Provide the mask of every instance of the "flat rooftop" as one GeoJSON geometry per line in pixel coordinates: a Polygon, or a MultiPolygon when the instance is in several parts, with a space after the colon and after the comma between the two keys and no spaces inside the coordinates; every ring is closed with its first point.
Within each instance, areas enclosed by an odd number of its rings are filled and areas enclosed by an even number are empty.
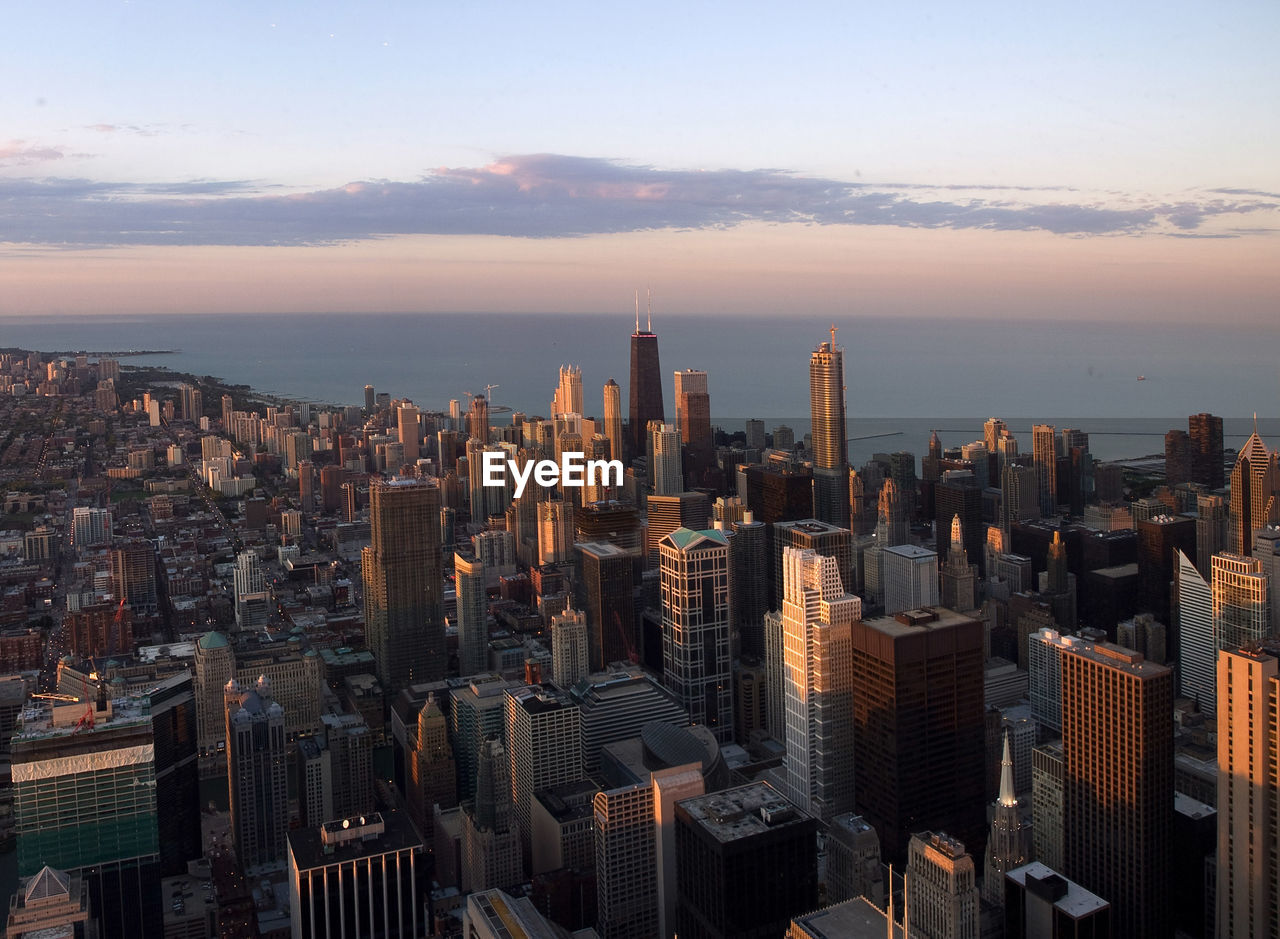
{"type": "Polygon", "coordinates": [[[747,785],[685,800],[678,804],[694,822],[722,843],[726,843],[752,837],[772,831],[813,827],[815,823],[811,816],[795,806],[773,787],[763,782],[756,782],[747,785]]]}
{"type": "MultiPolygon", "coordinates": [[[[422,849],[423,845],[407,818],[395,810],[375,814],[367,817],[368,821],[381,820],[382,831],[367,837],[355,837],[345,841],[326,844],[324,829],[336,830],[334,826],[343,826],[343,820],[331,821],[320,827],[294,829],[288,832],[289,848],[298,869],[304,871],[405,850],[422,849]]],[[[347,819],[351,825],[359,826],[359,819],[347,819]]]]}
{"type": "Polygon", "coordinates": [[[1034,887],[1028,887],[1028,880],[1036,881],[1062,891],[1062,895],[1052,903],[1055,908],[1077,919],[1091,914],[1108,907],[1109,903],[1081,886],[1067,879],[1040,862],[1033,862],[1006,873],[1008,877],[1034,895],[1039,896],[1034,887]]]}

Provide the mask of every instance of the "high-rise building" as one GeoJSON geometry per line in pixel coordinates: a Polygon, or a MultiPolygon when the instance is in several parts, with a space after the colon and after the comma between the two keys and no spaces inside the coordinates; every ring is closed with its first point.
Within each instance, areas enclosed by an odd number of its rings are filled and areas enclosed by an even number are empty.
{"type": "Polygon", "coordinates": [[[1037,470],[1033,467],[1024,466],[1008,461],[1001,470],[1001,486],[1002,494],[1000,523],[1006,537],[1011,533],[1013,525],[1021,521],[1034,520],[1040,517],[1039,489],[1037,470]]]}
{"type": "Polygon", "coordinates": [[[657,337],[651,330],[651,317],[644,330],[640,329],[637,302],[636,330],[631,336],[630,349],[629,421],[631,450],[630,457],[634,458],[646,454],[645,436],[650,421],[664,421],[663,391],[657,337]]]}
{"type": "Polygon", "coordinates": [[[1033,426],[1033,461],[1037,476],[1039,510],[1042,516],[1049,517],[1056,515],[1057,499],[1057,436],[1053,425],[1038,424],[1033,426]]]}
{"type": "Polygon", "coordinates": [[[450,737],[457,768],[459,798],[465,798],[476,791],[479,754],[485,741],[491,738],[503,742],[506,735],[506,689],[524,687],[520,683],[503,679],[495,674],[475,676],[464,687],[451,689],[449,701],[450,737]]]}
{"type": "Polygon", "coordinates": [[[550,625],[552,656],[552,679],[561,689],[568,690],[590,672],[589,648],[586,618],[583,612],[570,609],[553,616],[550,625]]]}
{"type": "Polygon", "coordinates": [[[1168,667],[1145,662],[1140,654],[1109,643],[1098,643],[1089,648],[1073,647],[1062,654],[1064,789],[1064,847],[1066,875],[1112,903],[1117,931],[1120,935],[1162,937],[1171,935],[1172,927],[1167,897],[1171,873],[1173,814],[1173,673],[1168,667]]]}
{"type": "Polygon", "coordinates": [[[1083,939],[1112,936],[1112,909],[1107,901],[1057,873],[1046,863],[1036,861],[1011,871],[1006,875],[1004,933],[1005,939],[1038,939],[1049,936],[1059,939],[1083,939]]]}
{"type": "Polygon", "coordinates": [[[441,606],[443,583],[439,529],[441,496],[434,479],[395,479],[370,481],[371,544],[363,549],[362,568],[365,594],[364,605],[367,641],[377,663],[379,678],[387,692],[393,694],[411,684],[443,678],[447,667],[441,606]]]}
{"type": "Polygon", "coordinates": [[[979,565],[979,572],[983,571],[985,564],[983,549],[986,527],[983,517],[983,487],[972,471],[964,470],[946,470],[934,488],[936,529],[939,551],[941,555],[943,540],[952,529],[952,518],[961,518],[965,549],[971,561],[979,565]]]}
{"type": "Polygon", "coordinates": [[[132,538],[119,543],[111,550],[112,574],[112,587],[117,597],[125,602],[137,616],[155,616],[158,611],[158,599],[155,568],[156,558],[151,542],[142,538],[132,538]]]}
{"type": "Polygon", "coordinates": [[[660,495],[676,495],[685,490],[680,435],[675,425],[658,422],[651,422],[649,428],[650,451],[652,455],[652,462],[649,468],[653,494],[660,495]]]}
{"type": "Polygon", "coordinates": [[[458,801],[456,767],[452,748],[448,739],[448,723],[434,695],[430,693],[418,716],[415,752],[411,754],[407,768],[408,780],[409,810],[418,830],[432,830],[433,807],[437,805],[445,809],[455,807],[458,801]]]}
{"type": "Polygon", "coordinates": [[[471,404],[466,416],[466,433],[468,437],[478,439],[482,446],[487,446],[491,439],[488,399],[483,395],[474,395],[471,400],[471,404]]]}
{"type": "Polygon", "coordinates": [[[246,869],[260,868],[286,860],[288,819],[287,772],[284,710],[273,698],[269,681],[264,676],[253,690],[244,691],[234,679],[226,687],[226,715],[227,767],[230,796],[231,827],[237,860],[246,869]]]}
{"type": "Polygon", "coordinates": [[[269,603],[270,597],[260,559],[255,550],[238,553],[233,577],[236,625],[240,630],[260,629],[266,626],[270,613],[269,603]]]}
{"type": "Polygon", "coordinates": [[[154,730],[146,698],[117,698],[109,701],[103,696],[94,704],[41,705],[27,709],[12,742],[13,815],[17,846],[17,876],[30,878],[47,865],[83,877],[87,882],[91,908],[106,935],[137,936],[158,939],[163,935],[159,831],[154,730]]]}
{"type": "Polygon", "coordinates": [[[610,443],[610,459],[626,460],[621,407],[620,387],[612,377],[603,387],[603,410],[604,432],[610,443]]]}
{"type": "Polygon", "coordinates": [[[594,800],[595,846],[597,889],[597,926],[602,939],[651,939],[659,934],[658,884],[656,875],[654,793],[652,785],[640,784],[596,793],[594,800]]]}
{"type": "Polygon", "coordinates": [[[609,663],[618,661],[639,662],[640,646],[635,625],[635,602],[633,588],[635,554],[613,544],[598,542],[576,544],[582,560],[582,574],[579,581],[580,599],[589,632],[589,663],[591,671],[602,671],[609,663]]]}
{"type": "Polygon", "coordinates": [[[905,921],[909,922],[911,935],[934,937],[938,939],[976,939],[979,935],[979,899],[974,860],[966,851],[963,843],[941,832],[924,831],[911,835],[904,889],[907,907],[905,921]]]}
{"type": "Polygon", "coordinates": [[[940,602],[945,607],[960,612],[977,609],[978,566],[969,562],[969,557],[965,547],[961,519],[958,514],[952,517],[950,536],[950,548],[940,573],[940,602]]]}
{"type": "Polygon", "coordinates": [[[367,383],[364,387],[364,398],[365,406],[364,408],[366,415],[372,415],[376,409],[376,403],[375,390],[374,386],[367,383]]]}
{"type": "Polygon", "coordinates": [[[582,373],[580,367],[572,365],[560,365],[557,388],[551,406],[551,414],[553,418],[566,414],[583,414],[582,373]]]}
{"type": "Polygon", "coordinates": [[[1280,485],[1280,469],[1277,465],[1277,455],[1270,452],[1257,433],[1255,420],[1254,431],[1240,450],[1231,474],[1228,550],[1236,554],[1247,555],[1251,553],[1254,533],[1276,519],[1275,494],[1280,485]]]}
{"type": "Polygon", "coordinates": [[[1047,866],[1057,869],[1064,868],[1064,761],[1061,741],[1035,746],[1032,751],[1032,834],[1035,856],[1047,866]]]}
{"type": "Polygon", "coordinates": [[[399,812],[389,811],[327,821],[320,826],[295,829],[288,835],[288,876],[292,935],[301,939],[354,939],[361,936],[378,936],[387,939],[413,939],[425,933],[425,908],[418,900],[429,887],[428,866],[423,856],[423,845],[409,821],[399,812]]]}
{"type": "Polygon", "coordinates": [[[112,517],[109,509],[80,506],[73,508],[72,529],[72,544],[78,554],[91,546],[109,544],[112,536],[112,517]]]}
{"type": "Polygon", "coordinates": [[[885,612],[890,615],[905,611],[938,605],[940,601],[938,567],[938,558],[935,552],[917,545],[900,545],[884,549],[883,556],[884,600],[885,612]]]}
{"type": "Polygon", "coordinates": [[[707,939],[761,939],[783,935],[792,917],[815,908],[818,898],[816,842],[817,821],[790,803],[766,783],[758,782],[681,801],[675,804],[675,835],[677,886],[677,931],[680,936],[698,936],[707,939]]]}
{"type": "Polygon", "coordinates": [[[582,770],[582,746],[579,708],[568,695],[551,684],[521,686],[506,691],[506,743],[510,759],[510,779],[513,809],[520,833],[526,862],[531,861],[531,800],[534,791],[569,782],[579,777],[582,770]]]}
{"type": "Polygon", "coordinates": [[[1216,936],[1226,939],[1280,936],[1280,919],[1276,913],[1280,900],[1280,864],[1274,851],[1280,837],[1280,797],[1275,760],[1280,746],[1280,665],[1275,654],[1254,643],[1240,649],[1219,651],[1217,662],[1218,819],[1216,936]]]}
{"type": "Polygon", "coordinates": [[[186,872],[188,862],[202,856],[197,738],[197,720],[192,678],[186,671],[157,682],[147,693],[155,748],[155,778],[162,876],[175,876],[186,872]]]}
{"type": "Polygon", "coordinates": [[[409,402],[405,402],[397,409],[397,421],[398,437],[402,447],[403,455],[403,461],[407,464],[413,464],[417,462],[421,441],[420,420],[420,413],[418,408],[409,402]]]}
{"type": "Polygon", "coordinates": [[[732,665],[728,602],[729,548],[725,535],[721,531],[678,528],[660,540],[660,580],[663,644],[663,682],[689,714],[691,721],[710,730],[721,744],[732,741],[733,728],[732,665]]]}
{"type": "Polygon", "coordinates": [[[1192,478],[1192,458],[1193,454],[1192,443],[1188,433],[1179,429],[1171,429],[1165,436],[1165,480],[1170,487],[1190,482],[1192,478]]]}
{"type": "Polygon", "coordinates": [[[738,635],[738,647],[743,655],[759,658],[765,654],[763,630],[764,615],[769,611],[768,527],[755,520],[753,511],[745,510],[742,519],[725,525],[729,531],[731,588],[730,592],[731,622],[738,635]]]}
{"type": "Polygon", "coordinates": [[[459,667],[460,676],[476,675],[487,669],[489,644],[488,609],[485,581],[485,566],[482,560],[470,553],[456,553],[454,558],[456,591],[459,667]]]}
{"type": "Polygon", "coordinates": [[[676,423],[683,442],[692,447],[708,447],[712,446],[708,381],[706,372],[702,370],[686,369],[674,372],[674,388],[676,411],[676,423]]]}
{"type": "Polygon", "coordinates": [[[1258,558],[1221,553],[1212,559],[1212,579],[1211,583],[1214,643],[1215,650],[1239,648],[1247,643],[1261,640],[1270,634],[1270,612],[1269,583],[1258,558]]]}
{"type": "Polygon", "coordinates": [[[1141,593],[1141,608],[1149,612],[1160,622],[1169,624],[1172,610],[1171,601],[1175,576],[1176,552],[1192,555],[1195,549],[1196,523],[1192,518],[1162,514],[1137,523],[1139,539],[1138,563],[1141,593]]]}
{"type": "Polygon", "coordinates": [[[916,611],[853,623],[851,631],[854,651],[853,674],[864,677],[853,684],[855,800],[858,811],[878,830],[883,854],[897,864],[905,862],[909,835],[923,828],[953,832],[969,844],[981,845],[985,838],[985,732],[983,700],[984,627],[980,621],[942,609],[931,611],[916,611]],[[928,708],[920,706],[927,696],[928,708]]]}
{"type": "Polygon", "coordinates": [[[772,525],[773,563],[769,581],[771,587],[769,609],[781,609],[784,571],[783,556],[786,548],[809,549],[820,555],[834,558],[843,589],[853,594],[856,577],[856,555],[851,530],[810,518],[800,520],[777,522],[772,525]]]}
{"type": "Polygon", "coordinates": [[[1208,718],[1214,715],[1216,707],[1215,676],[1216,646],[1215,642],[1213,593],[1209,581],[1185,553],[1178,551],[1176,555],[1175,590],[1177,598],[1177,628],[1179,695],[1197,701],[1201,710],[1208,718]]]}
{"type": "Polygon", "coordinates": [[[462,860],[461,885],[463,890],[484,890],[492,887],[515,886],[523,882],[522,838],[514,814],[508,753],[499,741],[490,737],[481,744],[478,754],[474,798],[462,805],[462,860]]]}
{"type": "Polygon", "coordinates": [[[1199,413],[1188,417],[1189,434],[1192,448],[1191,480],[1205,486],[1212,491],[1223,488],[1225,471],[1224,462],[1223,431],[1222,418],[1205,413],[1199,413]]]}
{"type": "Polygon", "coordinates": [[[1032,831],[1022,822],[1014,782],[1013,762],[1010,750],[1009,733],[1004,734],[999,791],[986,849],[982,896],[994,904],[1004,905],[1005,873],[1029,862],[1033,855],[1032,831]]]}
{"type": "Polygon", "coordinates": [[[847,528],[849,523],[848,486],[848,461],[843,351],[835,346],[835,326],[832,326],[830,342],[822,342],[811,355],[809,369],[812,430],[814,487],[813,492],[814,516],[824,522],[847,528]]]}
{"type": "Polygon", "coordinates": [[[11,939],[42,939],[55,936],[67,939],[91,939],[99,934],[91,914],[88,881],[78,873],[59,871],[46,865],[35,874],[19,883],[15,892],[11,895],[5,935],[11,939]]]}
{"type": "Polygon", "coordinates": [[[827,899],[833,903],[864,896],[878,907],[885,906],[885,894],[879,840],[874,828],[859,815],[843,814],[830,819],[826,842],[827,856],[826,873],[827,899]]]}
{"type": "Polygon", "coordinates": [[[659,544],[662,538],[681,527],[697,530],[704,530],[710,527],[710,505],[705,492],[683,492],[675,495],[661,496],[650,496],[647,501],[647,515],[648,523],[646,545],[649,568],[659,567],[659,544]]]}
{"type": "Polygon", "coordinates": [[[571,559],[571,550],[573,543],[573,507],[571,502],[560,500],[549,500],[537,503],[538,547],[538,562],[543,565],[560,563],[571,559]]]}
{"type": "Polygon", "coordinates": [[[784,553],[783,601],[786,749],[784,766],[789,800],[822,820],[853,809],[852,669],[851,624],[862,616],[860,599],[845,592],[835,559],[806,549],[785,548],[784,553]]]}

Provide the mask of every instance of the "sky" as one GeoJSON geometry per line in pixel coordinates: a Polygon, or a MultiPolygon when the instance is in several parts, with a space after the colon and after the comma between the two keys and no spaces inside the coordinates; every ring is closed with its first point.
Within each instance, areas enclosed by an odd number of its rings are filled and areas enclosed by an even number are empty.
{"type": "Polygon", "coordinates": [[[26,4],[6,10],[0,74],[0,316],[70,313],[436,311],[618,312],[646,285],[670,313],[963,316],[1275,322],[1280,291],[1280,58],[1280,6],[1272,2],[1050,5],[1021,3],[803,4],[229,3],[97,2],[26,4]]]}

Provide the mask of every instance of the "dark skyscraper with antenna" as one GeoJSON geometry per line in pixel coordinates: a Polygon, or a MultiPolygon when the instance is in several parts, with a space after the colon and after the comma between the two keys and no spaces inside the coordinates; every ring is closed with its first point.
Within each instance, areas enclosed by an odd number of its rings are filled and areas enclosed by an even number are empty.
{"type": "Polygon", "coordinates": [[[631,448],[630,459],[646,453],[646,431],[649,421],[665,422],[664,411],[662,381],[657,338],[651,328],[651,309],[644,330],[640,330],[638,299],[637,293],[636,312],[636,328],[631,337],[629,423],[628,438],[631,448]]]}
{"type": "Polygon", "coordinates": [[[830,342],[822,342],[810,357],[810,379],[814,484],[813,497],[814,516],[821,521],[841,527],[849,526],[849,492],[843,351],[836,347],[835,338],[836,327],[832,325],[830,342]]]}

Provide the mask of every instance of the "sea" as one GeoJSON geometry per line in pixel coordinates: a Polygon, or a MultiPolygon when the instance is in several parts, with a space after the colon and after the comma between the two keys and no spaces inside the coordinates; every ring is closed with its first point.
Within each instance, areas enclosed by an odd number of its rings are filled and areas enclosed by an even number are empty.
{"type": "MultiPolygon", "coordinates": [[[[876,452],[925,452],[931,430],[947,447],[982,439],[982,424],[990,416],[1002,417],[1027,451],[1033,422],[1085,430],[1095,459],[1116,460],[1163,453],[1163,433],[1186,426],[1186,415],[1206,411],[1223,416],[1227,447],[1238,446],[1252,429],[1255,411],[1263,438],[1280,439],[1280,326],[1254,326],[990,319],[849,317],[836,324],[845,359],[850,460],[858,466],[876,452]]],[[[547,414],[562,363],[582,368],[585,411],[601,414],[601,387],[611,377],[620,383],[626,408],[632,312],[596,314],[229,314],[112,316],[0,317],[0,344],[50,352],[167,350],[162,353],[121,359],[122,364],[154,364],[197,375],[210,375],[276,396],[320,404],[362,404],[365,384],[435,411],[489,389],[495,425],[511,411],[547,414]]],[[[830,337],[830,321],[810,316],[740,317],[671,314],[653,319],[665,375],[668,417],[674,410],[671,372],[691,367],[708,371],[714,424],[732,433],[751,418],[791,428],[799,440],[809,430],[808,359],[813,347],[830,337]]]]}

